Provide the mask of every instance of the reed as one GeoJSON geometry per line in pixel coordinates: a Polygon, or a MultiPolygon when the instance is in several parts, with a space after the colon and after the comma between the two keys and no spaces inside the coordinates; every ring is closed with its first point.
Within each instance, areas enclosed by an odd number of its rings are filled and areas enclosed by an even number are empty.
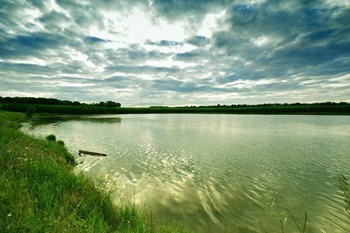
{"type": "Polygon", "coordinates": [[[340,175],[337,180],[338,180],[338,186],[341,191],[342,191],[344,199],[345,205],[345,209],[348,215],[348,216],[350,220],[350,186],[348,180],[344,175],[340,175]]]}
{"type": "Polygon", "coordinates": [[[279,225],[282,233],[286,232],[284,225],[287,223],[289,215],[293,221],[293,222],[300,233],[305,233],[308,220],[308,218],[307,211],[304,212],[304,220],[301,228],[300,224],[299,226],[297,219],[292,215],[290,210],[283,205],[282,196],[281,194],[274,189],[268,189],[266,196],[267,204],[268,216],[272,215],[273,219],[277,219],[279,221],[279,225]]]}

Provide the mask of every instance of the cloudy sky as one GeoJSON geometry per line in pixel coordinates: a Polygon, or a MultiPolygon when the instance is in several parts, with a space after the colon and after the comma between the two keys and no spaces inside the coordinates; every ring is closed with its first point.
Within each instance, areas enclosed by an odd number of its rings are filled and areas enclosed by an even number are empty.
{"type": "Polygon", "coordinates": [[[123,106],[188,105],[293,102],[350,101],[350,0],[344,0],[123,0],[0,0],[0,96],[25,96],[46,97],[91,102],[110,100],[121,102],[123,106]]]}

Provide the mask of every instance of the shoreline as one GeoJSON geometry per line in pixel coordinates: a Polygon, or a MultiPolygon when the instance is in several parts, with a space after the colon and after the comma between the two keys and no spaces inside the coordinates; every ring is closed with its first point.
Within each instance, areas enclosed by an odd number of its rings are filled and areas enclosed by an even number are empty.
{"type": "Polygon", "coordinates": [[[74,114],[78,115],[107,114],[177,114],[181,113],[186,114],[247,114],[270,115],[350,115],[350,104],[346,103],[331,103],[295,104],[271,104],[249,105],[240,105],[195,106],[173,107],[101,107],[85,105],[80,106],[66,105],[53,105],[33,104],[3,103],[0,108],[7,111],[20,112],[25,113],[29,116],[38,113],[65,114],[69,115],[74,114]]]}
{"type": "Polygon", "coordinates": [[[132,205],[126,206],[115,206],[108,193],[95,185],[93,181],[82,174],[77,174],[72,170],[76,164],[74,157],[70,154],[64,145],[58,141],[38,139],[28,135],[20,131],[21,123],[29,119],[24,114],[0,111],[0,168],[1,172],[0,181],[1,194],[0,199],[0,232],[9,232],[37,231],[52,232],[61,232],[65,231],[72,232],[187,232],[179,227],[161,225],[142,213],[132,205]]]}

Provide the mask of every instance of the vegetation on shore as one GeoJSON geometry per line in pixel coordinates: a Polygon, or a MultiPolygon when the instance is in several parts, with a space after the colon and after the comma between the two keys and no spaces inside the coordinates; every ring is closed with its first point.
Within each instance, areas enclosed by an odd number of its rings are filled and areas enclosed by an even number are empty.
{"type": "Polygon", "coordinates": [[[150,219],[143,215],[132,206],[116,207],[106,193],[95,186],[93,182],[82,175],[78,175],[73,172],[75,161],[73,157],[62,144],[50,135],[47,140],[33,138],[24,134],[18,130],[21,121],[26,119],[25,114],[0,111],[0,228],[0,232],[183,232],[180,228],[160,226],[150,219]]]}
{"type": "Polygon", "coordinates": [[[103,102],[96,104],[86,104],[78,102],[56,100],[56,99],[13,97],[15,98],[6,97],[4,98],[0,97],[0,109],[17,112],[22,112],[30,116],[36,113],[70,114],[132,114],[155,113],[214,113],[237,114],[308,114],[331,115],[350,115],[350,104],[345,102],[336,103],[332,102],[307,104],[303,103],[283,104],[276,103],[274,104],[268,104],[248,105],[244,104],[236,105],[227,105],[199,106],[170,107],[164,106],[140,107],[121,107],[120,103],[116,103],[111,101],[103,102]]]}
{"type": "Polygon", "coordinates": [[[348,216],[350,220],[350,185],[347,178],[343,175],[341,175],[337,178],[338,182],[338,185],[340,190],[342,191],[344,199],[345,205],[345,209],[348,215],[348,216]]]}

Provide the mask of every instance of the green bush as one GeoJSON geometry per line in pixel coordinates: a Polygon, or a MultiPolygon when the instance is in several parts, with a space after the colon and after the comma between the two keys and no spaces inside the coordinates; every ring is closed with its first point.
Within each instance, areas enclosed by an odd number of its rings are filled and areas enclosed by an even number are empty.
{"type": "Polygon", "coordinates": [[[60,145],[65,146],[65,143],[61,140],[59,140],[56,142],[60,145]]]}
{"type": "Polygon", "coordinates": [[[343,192],[343,194],[345,205],[345,209],[348,214],[349,220],[350,218],[350,186],[348,182],[348,180],[344,175],[340,175],[338,178],[338,185],[339,189],[343,192]]]}
{"type": "Polygon", "coordinates": [[[46,138],[47,141],[56,141],[56,136],[52,134],[50,136],[49,134],[46,138]]]}

